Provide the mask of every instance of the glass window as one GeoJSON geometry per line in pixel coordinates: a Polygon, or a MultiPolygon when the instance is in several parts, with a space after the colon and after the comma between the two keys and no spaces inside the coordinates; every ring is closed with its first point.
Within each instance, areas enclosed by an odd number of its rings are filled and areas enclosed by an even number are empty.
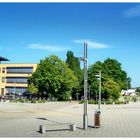
{"type": "Polygon", "coordinates": [[[28,81],[27,82],[28,78],[29,77],[6,77],[6,83],[27,83],[28,81]]]}
{"type": "Polygon", "coordinates": [[[33,71],[33,67],[7,67],[7,73],[24,73],[31,74],[33,71]]]}
{"type": "Polygon", "coordinates": [[[16,87],[14,88],[14,86],[12,87],[6,87],[6,92],[9,93],[14,93],[14,91],[15,89],[15,93],[21,93],[21,94],[27,90],[27,88],[25,87],[16,87]]]}

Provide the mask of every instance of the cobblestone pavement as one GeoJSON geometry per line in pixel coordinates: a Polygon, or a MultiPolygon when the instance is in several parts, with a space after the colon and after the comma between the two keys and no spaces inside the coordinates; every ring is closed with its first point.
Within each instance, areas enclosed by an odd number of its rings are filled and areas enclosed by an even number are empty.
{"type": "Polygon", "coordinates": [[[102,105],[100,119],[101,117],[101,128],[93,128],[94,124],[94,112],[97,108],[97,105],[88,105],[88,124],[89,126],[87,130],[83,130],[83,104],[79,104],[76,102],[50,102],[43,104],[37,104],[15,103],[0,103],[0,137],[140,137],[140,102],[132,103],[125,105],[102,105]],[[76,123],[77,127],[76,131],[69,131],[69,123],[76,123]],[[39,127],[40,123],[46,127],[46,133],[42,134],[39,133],[39,127]]]}

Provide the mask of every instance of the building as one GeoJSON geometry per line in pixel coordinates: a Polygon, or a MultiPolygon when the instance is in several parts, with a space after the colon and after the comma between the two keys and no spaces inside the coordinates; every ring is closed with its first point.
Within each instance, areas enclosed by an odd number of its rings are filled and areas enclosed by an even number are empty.
{"type": "MultiPolygon", "coordinates": [[[[7,93],[16,93],[21,94],[25,91],[26,91],[28,86],[27,81],[28,77],[31,76],[32,73],[36,70],[37,66],[37,64],[0,64],[0,95],[5,95],[7,93]]],[[[1,61],[8,61],[8,59],[6,60],[7,59],[3,60],[1,61]]]]}
{"type": "Polygon", "coordinates": [[[136,89],[126,89],[128,90],[123,90],[121,91],[121,95],[132,96],[136,96],[136,89]]]}

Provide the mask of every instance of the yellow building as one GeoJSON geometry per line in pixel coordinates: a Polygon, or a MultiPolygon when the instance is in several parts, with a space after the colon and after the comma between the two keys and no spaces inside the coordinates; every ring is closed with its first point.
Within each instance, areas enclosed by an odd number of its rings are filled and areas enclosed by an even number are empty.
{"type": "Polygon", "coordinates": [[[27,86],[28,88],[27,80],[29,76],[31,76],[32,73],[36,70],[37,66],[37,64],[0,64],[0,95],[5,95],[7,93],[11,93],[11,92],[16,93],[20,93],[22,94],[25,90],[26,92],[27,86]]]}

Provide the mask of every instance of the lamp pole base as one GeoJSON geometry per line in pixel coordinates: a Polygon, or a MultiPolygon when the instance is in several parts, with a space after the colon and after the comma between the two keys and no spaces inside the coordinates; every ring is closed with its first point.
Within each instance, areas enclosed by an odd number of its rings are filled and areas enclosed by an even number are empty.
{"type": "Polygon", "coordinates": [[[85,113],[83,116],[83,129],[86,130],[87,130],[88,126],[88,117],[85,113]]]}

